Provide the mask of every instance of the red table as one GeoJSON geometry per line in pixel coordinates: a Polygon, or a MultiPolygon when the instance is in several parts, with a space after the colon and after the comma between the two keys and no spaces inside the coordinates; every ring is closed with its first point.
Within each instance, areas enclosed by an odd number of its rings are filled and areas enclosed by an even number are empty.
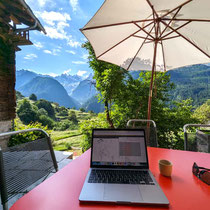
{"type": "MultiPolygon", "coordinates": [[[[148,148],[150,169],[166,195],[170,202],[169,210],[210,210],[210,187],[202,182],[192,174],[192,166],[194,161],[200,166],[206,167],[210,168],[210,154],[165,149],[155,148],[148,148]],[[173,173],[170,179],[159,174],[158,165],[158,159],[169,159],[173,164],[173,173]]],[[[95,210],[108,209],[116,209],[120,210],[129,209],[167,209],[166,207],[146,206],[131,206],[104,204],[81,204],[78,199],[90,164],[90,150],[69,164],[54,175],[28,193],[20,199],[12,206],[11,210],[63,210],[70,209],[74,210],[81,209],[95,210]]]]}

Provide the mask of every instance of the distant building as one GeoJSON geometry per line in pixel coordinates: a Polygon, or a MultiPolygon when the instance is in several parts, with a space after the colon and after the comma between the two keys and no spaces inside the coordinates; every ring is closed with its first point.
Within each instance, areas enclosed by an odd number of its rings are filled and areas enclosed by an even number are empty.
{"type": "MultiPolygon", "coordinates": [[[[45,30],[39,21],[35,16],[32,11],[29,7],[24,0],[1,0],[0,3],[0,132],[4,132],[9,130],[11,126],[11,120],[15,118],[16,99],[15,94],[15,52],[21,50],[18,46],[27,45],[33,45],[29,38],[29,30],[37,30],[46,33],[45,30]]],[[[6,146],[6,141],[0,140],[0,146],[6,146]]]]}

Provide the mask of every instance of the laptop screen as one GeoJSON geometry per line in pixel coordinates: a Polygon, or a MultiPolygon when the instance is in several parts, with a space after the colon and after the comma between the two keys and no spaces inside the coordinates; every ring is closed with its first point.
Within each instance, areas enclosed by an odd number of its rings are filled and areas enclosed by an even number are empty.
{"type": "Polygon", "coordinates": [[[92,146],[91,167],[120,167],[137,168],[135,167],[142,168],[148,168],[147,152],[146,148],[145,133],[143,129],[122,129],[124,130],[118,129],[94,129],[92,139],[92,146]]]}

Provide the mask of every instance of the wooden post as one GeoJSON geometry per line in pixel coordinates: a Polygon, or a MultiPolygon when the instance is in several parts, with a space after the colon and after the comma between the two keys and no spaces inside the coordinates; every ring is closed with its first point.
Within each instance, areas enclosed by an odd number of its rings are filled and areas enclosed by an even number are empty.
{"type": "Polygon", "coordinates": [[[1,44],[0,53],[0,121],[11,120],[15,118],[16,97],[15,96],[15,49],[13,45],[10,41],[6,41],[6,43],[1,37],[0,39],[1,44]]]}
{"type": "Polygon", "coordinates": [[[156,61],[157,47],[158,41],[155,41],[154,52],[153,61],[152,70],[152,74],[150,84],[149,94],[148,107],[148,112],[147,119],[150,120],[151,114],[151,104],[152,100],[153,86],[154,76],[156,61]]]}
{"type": "MultiPolygon", "coordinates": [[[[153,61],[152,70],[152,74],[150,84],[149,94],[148,105],[148,109],[147,120],[148,120],[150,120],[151,116],[151,107],[152,99],[153,87],[154,75],[156,62],[157,48],[158,40],[155,40],[154,52],[153,61]]],[[[147,145],[150,145],[150,122],[148,121],[147,124],[147,131],[146,133],[147,145]]]]}

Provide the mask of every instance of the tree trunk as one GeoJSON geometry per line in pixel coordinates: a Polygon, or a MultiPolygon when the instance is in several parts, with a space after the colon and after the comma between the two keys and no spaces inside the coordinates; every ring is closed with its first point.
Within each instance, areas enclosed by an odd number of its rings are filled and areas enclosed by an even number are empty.
{"type": "Polygon", "coordinates": [[[106,118],[111,128],[115,128],[114,127],[113,123],[110,117],[108,103],[108,101],[105,101],[105,106],[106,114],[106,118]]]}

